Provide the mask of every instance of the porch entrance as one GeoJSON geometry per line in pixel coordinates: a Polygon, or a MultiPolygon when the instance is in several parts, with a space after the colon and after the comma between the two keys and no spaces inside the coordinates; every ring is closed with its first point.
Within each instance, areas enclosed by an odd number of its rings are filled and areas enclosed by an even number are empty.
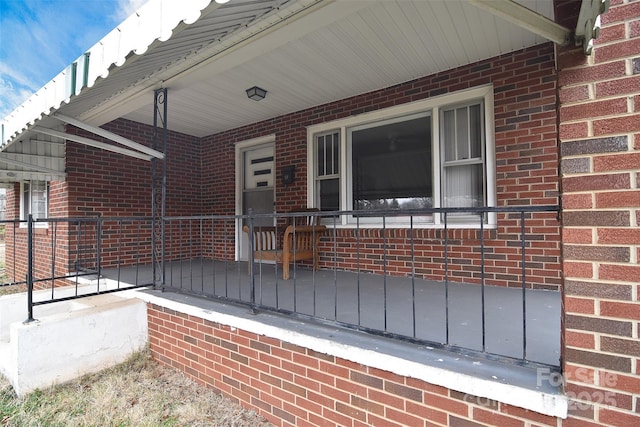
{"type": "MultiPolygon", "coordinates": [[[[241,214],[248,215],[250,211],[255,214],[265,213],[274,214],[275,197],[274,174],[274,142],[264,144],[251,146],[241,150],[240,156],[241,160],[240,166],[242,170],[240,175],[242,180],[241,214]]],[[[248,260],[248,242],[246,233],[239,232],[239,259],[244,261],[248,260]]],[[[273,218],[267,218],[258,218],[254,220],[254,226],[274,226],[273,218]]],[[[240,231],[246,223],[242,222],[238,228],[240,231]]]]}

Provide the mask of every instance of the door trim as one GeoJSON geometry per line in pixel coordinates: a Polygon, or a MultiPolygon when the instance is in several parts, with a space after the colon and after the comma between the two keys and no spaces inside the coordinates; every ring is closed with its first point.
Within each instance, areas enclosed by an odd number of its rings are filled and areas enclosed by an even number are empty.
{"type": "MultiPolygon", "coordinates": [[[[254,147],[271,143],[274,148],[274,193],[276,184],[275,175],[276,162],[275,151],[275,147],[276,135],[274,134],[264,136],[242,141],[235,144],[235,194],[235,215],[242,215],[243,176],[242,176],[244,169],[243,160],[243,152],[254,147]]],[[[240,257],[240,241],[242,230],[242,225],[240,220],[236,220],[235,259],[237,262],[240,257]]]]}

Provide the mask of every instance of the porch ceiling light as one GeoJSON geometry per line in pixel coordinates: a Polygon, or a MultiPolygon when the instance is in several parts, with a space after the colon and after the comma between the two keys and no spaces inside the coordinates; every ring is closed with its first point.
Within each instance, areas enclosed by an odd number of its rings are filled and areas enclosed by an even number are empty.
{"type": "Polygon", "coordinates": [[[252,87],[246,90],[247,97],[255,101],[259,101],[265,98],[267,91],[259,87],[255,86],[252,87]]]}

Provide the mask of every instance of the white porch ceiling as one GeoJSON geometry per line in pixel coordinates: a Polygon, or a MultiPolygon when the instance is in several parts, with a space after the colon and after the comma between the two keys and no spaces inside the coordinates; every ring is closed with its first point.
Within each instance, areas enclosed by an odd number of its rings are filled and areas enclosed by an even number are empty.
{"type": "MultiPolygon", "coordinates": [[[[163,85],[168,88],[168,126],[172,130],[201,137],[298,110],[378,89],[545,42],[543,38],[474,6],[464,0],[357,0],[276,2],[279,9],[267,13],[260,22],[254,22],[259,35],[241,34],[246,28],[229,29],[229,24],[243,23],[261,7],[273,7],[275,2],[232,0],[147,52],[129,66],[114,69],[107,79],[60,111],[98,125],[121,116],[142,123],[153,124],[153,89],[163,85]],[[183,70],[172,64],[196,50],[203,52],[190,69],[183,70]],[[256,85],[269,91],[265,100],[258,102],[247,99],[245,89],[256,85]],[[132,88],[142,80],[144,84],[135,90],[124,90],[121,97],[103,100],[115,92],[113,88],[132,88]],[[239,35],[240,46],[230,44],[222,50],[215,47],[239,35]],[[207,59],[207,48],[213,56],[207,59]]],[[[521,0],[520,3],[546,17],[553,18],[553,0],[521,0]]]]}
{"type": "MultiPolygon", "coordinates": [[[[80,120],[88,125],[98,126],[120,117],[148,124],[153,122],[153,90],[168,87],[168,126],[171,130],[202,137],[281,115],[367,92],[546,42],[544,38],[475,6],[468,0],[233,0],[223,5],[198,0],[182,12],[187,18],[179,17],[166,24],[167,16],[162,15],[161,34],[145,32],[140,40],[127,38],[153,23],[154,14],[134,16],[90,50],[93,64],[101,59],[97,77],[89,77],[88,88],[75,86],[71,96],[63,94],[68,88],[64,73],[43,94],[57,96],[44,106],[18,111],[9,135],[5,134],[1,156],[13,161],[0,163],[0,183],[28,179],[59,179],[64,176],[63,150],[45,141],[63,141],[34,131],[45,128],[61,130],[63,123],[56,114],[80,120]],[[268,90],[266,99],[256,103],[245,96],[245,89],[256,85],[268,90]],[[52,158],[47,161],[34,155],[52,158]]],[[[553,0],[516,0],[520,4],[545,17],[553,19],[553,0]]]]}

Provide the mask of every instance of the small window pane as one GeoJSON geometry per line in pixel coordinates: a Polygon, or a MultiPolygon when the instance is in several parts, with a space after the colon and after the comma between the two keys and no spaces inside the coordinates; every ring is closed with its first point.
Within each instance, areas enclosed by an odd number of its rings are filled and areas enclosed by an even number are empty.
{"type": "Polygon", "coordinates": [[[334,175],[339,173],[339,137],[337,132],[332,134],[327,134],[316,137],[317,172],[317,177],[320,177],[334,175]]]}
{"type": "Polygon", "coordinates": [[[443,126],[443,141],[445,153],[445,161],[451,161],[456,159],[455,152],[455,114],[453,110],[444,111],[443,126]]]}
{"type": "Polygon", "coordinates": [[[319,206],[322,211],[336,211],[340,210],[339,203],[339,179],[327,179],[318,181],[318,193],[320,198],[319,202],[319,206]]]}
{"type": "Polygon", "coordinates": [[[469,159],[469,143],[468,120],[468,114],[467,107],[463,107],[456,110],[456,151],[455,160],[469,159]]]}
{"type": "Polygon", "coordinates": [[[324,140],[324,136],[319,136],[317,139],[317,172],[318,176],[323,176],[326,174],[325,165],[325,155],[324,140]]]}
{"type": "Polygon", "coordinates": [[[23,185],[22,201],[21,208],[21,219],[26,220],[29,214],[30,210],[30,185],[27,181],[23,185]]]}
{"type": "Polygon", "coordinates": [[[333,170],[334,170],[332,150],[333,146],[332,135],[325,135],[325,153],[324,158],[326,163],[325,166],[325,175],[329,175],[334,173],[333,170]]]}
{"type": "Polygon", "coordinates": [[[481,108],[479,104],[476,104],[469,107],[470,135],[471,157],[474,158],[478,158],[482,157],[482,121],[481,108]]]}
{"type": "Polygon", "coordinates": [[[33,215],[34,219],[42,218],[46,218],[47,214],[47,183],[43,181],[32,182],[31,189],[32,192],[31,197],[31,212],[33,215]]]}
{"type": "Polygon", "coordinates": [[[484,206],[483,183],[483,168],[481,164],[474,164],[472,165],[454,166],[445,168],[445,184],[444,207],[480,207],[484,206]]]}

